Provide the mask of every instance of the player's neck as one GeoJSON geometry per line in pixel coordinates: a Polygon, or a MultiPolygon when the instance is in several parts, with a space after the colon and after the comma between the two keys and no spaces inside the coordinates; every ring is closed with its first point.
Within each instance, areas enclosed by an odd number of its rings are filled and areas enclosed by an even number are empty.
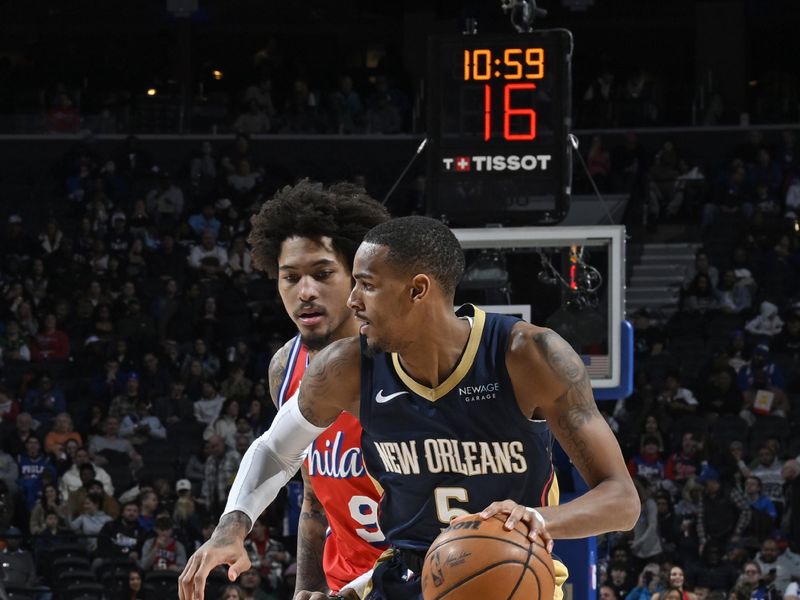
{"type": "Polygon", "coordinates": [[[423,329],[400,355],[400,362],[406,372],[418,382],[429,387],[435,387],[442,383],[455,369],[461,359],[471,332],[471,325],[469,321],[458,318],[450,309],[437,311],[424,320],[425,325],[423,329]]]}

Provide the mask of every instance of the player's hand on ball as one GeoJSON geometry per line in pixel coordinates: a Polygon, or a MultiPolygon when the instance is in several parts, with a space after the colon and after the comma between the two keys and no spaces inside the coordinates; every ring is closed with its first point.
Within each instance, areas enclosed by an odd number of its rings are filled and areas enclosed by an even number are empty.
{"type": "MultiPolygon", "coordinates": [[[[524,523],[529,527],[529,539],[533,542],[540,538],[547,549],[548,553],[552,553],[554,542],[547,529],[544,519],[538,511],[532,508],[521,505],[511,500],[495,501],[478,515],[485,520],[495,515],[508,515],[504,525],[505,530],[513,530],[518,521],[524,523]]],[[[457,522],[463,517],[458,517],[452,522],[457,522]]]]}

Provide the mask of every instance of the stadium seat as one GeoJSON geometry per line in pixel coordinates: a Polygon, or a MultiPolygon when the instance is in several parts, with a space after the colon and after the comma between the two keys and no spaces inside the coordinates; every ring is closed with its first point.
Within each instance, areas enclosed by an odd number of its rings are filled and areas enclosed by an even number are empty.
{"type": "Polygon", "coordinates": [[[69,587],[60,591],[60,600],[103,600],[105,589],[98,583],[78,583],[70,585],[69,587]]]}
{"type": "Polygon", "coordinates": [[[178,592],[178,582],[179,574],[174,571],[159,570],[146,573],[145,577],[145,581],[148,585],[153,587],[156,592],[156,597],[161,598],[173,598],[177,596],[178,592]]]}

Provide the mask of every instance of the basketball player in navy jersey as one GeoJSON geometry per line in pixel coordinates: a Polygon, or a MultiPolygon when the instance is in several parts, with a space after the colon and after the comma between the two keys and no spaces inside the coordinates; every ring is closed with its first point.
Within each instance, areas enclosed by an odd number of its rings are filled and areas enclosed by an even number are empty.
{"type": "MultiPolygon", "coordinates": [[[[359,417],[363,427],[362,446],[367,469],[383,488],[380,525],[392,548],[376,565],[366,596],[369,600],[404,600],[420,598],[419,565],[425,550],[452,519],[470,513],[505,513],[507,529],[522,521],[529,528],[531,540],[539,536],[552,548],[552,539],[582,537],[632,528],[639,514],[639,502],[616,439],[594,404],[589,378],[579,355],[557,334],[513,318],[486,313],[469,306],[456,315],[452,310],[455,288],[464,270],[464,255],[454,235],[442,223],[422,217],[408,217],[381,224],[368,233],[356,254],[352,274],[356,281],[348,303],[361,323],[360,336],[331,343],[315,357],[304,377],[298,401],[282,407],[271,428],[246,452],[228,504],[256,514],[265,508],[302,462],[306,446],[345,410],[359,417]],[[540,506],[547,487],[549,456],[544,457],[529,430],[534,412],[545,419],[591,489],[581,497],[561,506],[540,506]]],[[[217,565],[207,560],[190,563],[181,579],[181,598],[200,598],[207,573],[217,565]]],[[[558,572],[556,600],[560,600],[564,571],[558,572]]]]}

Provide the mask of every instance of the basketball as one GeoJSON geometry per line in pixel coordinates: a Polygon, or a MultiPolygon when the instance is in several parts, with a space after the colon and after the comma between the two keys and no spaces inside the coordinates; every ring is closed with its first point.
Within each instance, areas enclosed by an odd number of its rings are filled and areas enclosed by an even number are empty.
{"type": "Polygon", "coordinates": [[[552,600],[555,587],[554,566],[551,558],[545,547],[540,541],[532,542],[528,539],[528,527],[523,523],[517,523],[514,530],[508,531],[503,527],[506,517],[496,515],[486,521],[473,514],[469,519],[450,526],[437,537],[426,554],[422,574],[422,588],[424,600],[552,600]]]}

